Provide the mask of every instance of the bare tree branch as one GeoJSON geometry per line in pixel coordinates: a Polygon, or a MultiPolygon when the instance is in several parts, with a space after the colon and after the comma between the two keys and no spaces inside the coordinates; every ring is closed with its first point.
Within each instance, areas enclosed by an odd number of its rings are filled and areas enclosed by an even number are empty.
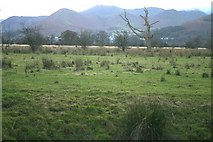
{"type": "Polygon", "coordinates": [[[144,16],[140,15],[140,16],[143,20],[144,21],[144,25],[146,28],[146,30],[145,31],[141,29],[133,27],[131,23],[130,24],[130,20],[127,17],[126,11],[124,9],[124,16],[120,15],[122,19],[126,22],[129,27],[134,34],[141,38],[145,38],[148,51],[149,50],[151,50],[151,38],[154,36],[151,34],[151,30],[150,30],[153,25],[159,22],[160,21],[156,21],[150,24],[149,19],[148,13],[149,15],[149,13],[146,7],[144,7],[145,16],[144,14],[144,16]]]}
{"type": "Polygon", "coordinates": [[[156,21],[152,23],[149,25],[151,26],[159,22],[160,21],[156,21]]]}
{"type": "Polygon", "coordinates": [[[127,18],[126,11],[124,11],[124,17],[121,15],[120,16],[124,21],[127,22],[127,25],[129,26],[133,33],[140,37],[143,38],[144,36],[143,36],[140,34],[139,33],[144,33],[146,31],[141,30],[132,26],[132,24],[130,22],[129,19],[127,18]],[[139,33],[138,32],[139,32],[139,33]]]}

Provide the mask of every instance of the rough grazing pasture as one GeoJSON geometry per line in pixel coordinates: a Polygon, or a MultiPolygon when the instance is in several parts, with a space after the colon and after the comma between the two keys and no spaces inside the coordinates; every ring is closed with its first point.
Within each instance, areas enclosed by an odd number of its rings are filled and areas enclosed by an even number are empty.
{"type": "MultiPolygon", "coordinates": [[[[114,49],[110,50],[99,51],[81,50],[75,51],[57,52],[43,51],[35,54],[31,53],[14,53],[14,50],[4,51],[2,61],[2,66],[3,70],[2,75],[2,86],[3,132],[3,140],[81,140],[88,139],[92,140],[130,139],[137,139],[135,132],[145,132],[154,127],[164,130],[161,133],[152,131],[157,136],[156,139],[203,140],[210,140],[211,114],[211,59],[209,55],[196,51],[153,50],[153,53],[145,53],[145,50],[128,50],[124,53],[114,49]],[[143,111],[147,110],[144,118],[140,118],[139,122],[143,119],[149,120],[156,123],[154,114],[150,119],[147,114],[154,109],[148,109],[151,103],[159,105],[159,115],[164,114],[163,120],[157,120],[157,122],[165,120],[164,125],[141,123],[141,126],[148,124],[149,127],[142,129],[134,129],[130,134],[126,131],[127,125],[130,121],[130,117],[135,119],[137,114],[128,115],[129,109],[137,104],[141,104],[139,110],[143,111]]],[[[140,133],[143,137],[147,136],[149,140],[156,138],[140,133]]]]}

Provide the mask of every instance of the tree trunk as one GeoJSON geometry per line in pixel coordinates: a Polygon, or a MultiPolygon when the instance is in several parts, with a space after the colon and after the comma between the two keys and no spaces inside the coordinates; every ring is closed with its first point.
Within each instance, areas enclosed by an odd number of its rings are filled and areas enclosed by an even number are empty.
{"type": "Polygon", "coordinates": [[[150,51],[151,51],[151,39],[149,37],[147,40],[146,38],[146,42],[147,50],[150,51]]]}

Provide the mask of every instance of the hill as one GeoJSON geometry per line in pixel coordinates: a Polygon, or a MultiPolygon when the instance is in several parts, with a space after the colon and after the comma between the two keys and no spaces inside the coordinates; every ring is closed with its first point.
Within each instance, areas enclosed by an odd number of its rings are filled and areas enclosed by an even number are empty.
{"type": "Polygon", "coordinates": [[[32,17],[16,16],[11,16],[13,17],[9,17],[8,19],[2,21],[1,23],[3,31],[3,32],[6,31],[16,31],[22,28],[22,26],[36,26],[38,25],[47,18],[49,17],[47,16],[32,17]]]}
{"type": "Polygon", "coordinates": [[[211,36],[211,24],[212,20],[211,19],[211,15],[208,15],[185,23],[181,25],[177,26],[171,26],[157,30],[156,29],[154,33],[155,37],[163,39],[170,45],[174,45],[173,44],[182,46],[185,45],[186,42],[193,40],[196,38],[197,38],[200,40],[201,44],[205,44],[205,43],[211,36]]]}
{"type": "MultiPolygon", "coordinates": [[[[49,16],[31,17],[16,17],[18,16],[11,17],[1,22],[3,28],[3,32],[13,32],[17,31],[21,29],[23,25],[26,26],[38,26],[41,30],[44,35],[58,35],[66,30],[71,30],[77,32],[84,30],[91,30],[93,31],[104,30],[108,32],[111,32],[115,30],[127,29],[126,23],[120,18],[120,15],[123,15],[123,9],[118,7],[112,6],[108,6],[98,5],[82,12],[76,12],[72,10],[66,9],[61,9],[57,11],[49,16]]],[[[170,26],[179,26],[187,22],[206,16],[206,14],[202,12],[194,10],[192,11],[186,11],[166,10],[159,8],[151,7],[147,7],[150,15],[150,21],[156,21],[156,20],[160,21],[152,29],[157,29],[164,28],[170,26]]],[[[143,20],[138,16],[144,14],[143,8],[139,9],[127,9],[126,11],[128,16],[132,22],[132,24],[139,27],[139,26],[143,25],[143,20]]]]}
{"type": "Polygon", "coordinates": [[[99,28],[99,22],[95,19],[89,18],[83,15],[72,10],[66,9],[60,9],[41,22],[39,26],[41,26],[42,30],[42,33],[46,35],[51,35],[49,34],[57,35],[66,30],[70,30],[78,32],[82,30],[91,29],[89,30],[94,30],[99,28]]]}
{"type": "Polygon", "coordinates": [[[194,11],[179,11],[172,9],[171,10],[167,10],[163,11],[162,12],[158,14],[153,17],[152,18],[157,21],[160,21],[157,26],[157,28],[161,28],[171,26],[176,26],[181,25],[187,22],[197,19],[201,17],[206,16],[206,14],[200,11],[192,10],[194,11]]]}
{"type": "Polygon", "coordinates": [[[120,13],[124,10],[123,9],[115,6],[110,6],[99,5],[95,6],[86,10],[82,12],[81,13],[81,14],[88,17],[92,16],[96,16],[100,18],[105,18],[109,16],[115,15],[120,13]]]}

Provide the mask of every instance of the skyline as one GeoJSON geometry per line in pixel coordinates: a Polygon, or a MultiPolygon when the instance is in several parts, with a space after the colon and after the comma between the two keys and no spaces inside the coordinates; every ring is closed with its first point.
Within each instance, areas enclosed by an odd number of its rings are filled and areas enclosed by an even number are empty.
{"type": "Polygon", "coordinates": [[[159,1],[155,0],[148,0],[150,1],[144,0],[128,0],[124,2],[123,0],[87,0],[87,2],[84,1],[86,0],[62,0],[58,1],[54,0],[39,0],[35,1],[31,0],[21,0],[17,1],[13,0],[0,0],[0,19],[6,19],[12,16],[48,16],[60,9],[62,8],[66,8],[79,12],[86,10],[97,5],[117,6],[118,7],[126,9],[133,9],[147,7],[155,7],[162,8],[166,10],[170,9],[181,10],[199,10],[209,14],[211,13],[211,0],[202,0],[202,2],[191,0],[163,0],[159,1]]]}

